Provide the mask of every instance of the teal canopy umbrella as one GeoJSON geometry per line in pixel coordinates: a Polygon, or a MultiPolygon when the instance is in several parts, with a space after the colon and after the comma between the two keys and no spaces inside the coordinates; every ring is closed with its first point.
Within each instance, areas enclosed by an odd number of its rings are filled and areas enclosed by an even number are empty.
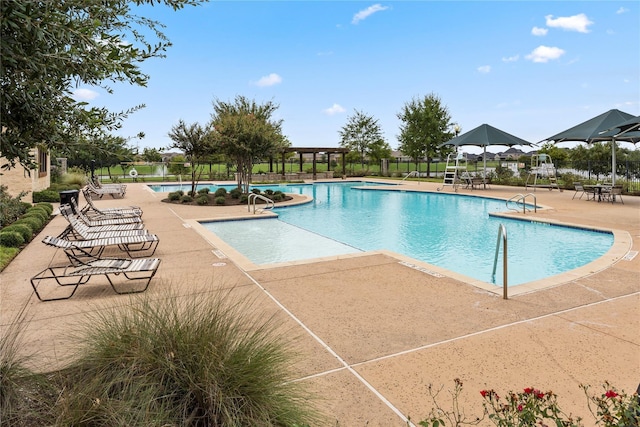
{"type": "Polygon", "coordinates": [[[578,141],[588,143],[611,141],[612,145],[612,184],[615,184],[616,158],[615,152],[616,148],[616,141],[638,142],[638,134],[635,132],[631,132],[608,135],[613,129],[617,129],[618,125],[622,126],[623,123],[634,118],[634,116],[616,109],[613,109],[548,138],[546,140],[556,143],[568,141],[578,141]]]}
{"type": "Polygon", "coordinates": [[[508,146],[522,145],[523,146],[529,146],[534,145],[529,142],[487,124],[483,124],[440,145],[440,147],[449,145],[458,147],[463,146],[479,146],[483,147],[483,162],[484,176],[483,181],[486,177],[486,147],[495,145],[508,146]]]}
{"type": "Polygon", "coordinates": [[[614,137],[619,140],[622,136],[623,137],[630,142],[634,143],[640,142],[640,116],[637,116],[618,124],[614,127],[607,130],[603,132],[601,132],[601,136],[614,137]]]}

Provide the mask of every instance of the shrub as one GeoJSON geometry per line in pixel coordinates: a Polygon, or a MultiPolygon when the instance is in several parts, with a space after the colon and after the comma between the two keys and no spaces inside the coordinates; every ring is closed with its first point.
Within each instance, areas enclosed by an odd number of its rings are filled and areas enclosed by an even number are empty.
{"type": "Polygon", "coordinates": [[[44,215],[45,215],[45,219],[48,219],[50,215],[50,211],[45,207],[36,205],[31,207],[27,210],[26,214],[33,212],[40,213],[44,215]]]}
{"type": "Polygon", "coordinates": [[[33,202],[36,203],[46,202],[59,203],[60,201],[60,197],[59,192],[49,189],[43,191],[37,192],[33,192],[32,197],[33,202]]]}
{"type": "Polygon", "coordinates": [[[33,236],[33,231],[28,225],[24,224],[16,224],[14,223],[2,229],[2,232],[6,232],[11,231],[19,233],[21,235],[25,242],[29,242],[33,236]]]}
{"type": "Polygon", "coordinates": [[[243,204],[247,204],[248,202],[248,195],[246,194],[242,194],[240,197],[240,203],[243,204]]]}
{"type": "Polygon", "coordinates": [[[242,194],[242,193],[241,189],[237,188],[235,188],[229,191],[230,196],[234,199],[239,199],[242,194]]]}
{"type": "Polygon", "coordinates": [[[31,209],[25,213],[22,217],[22,218],[33,217],[39,218],[42,222],[42,226],[47,221],[48,217],[48,215],[42,210],[37,210],[31,209]]]}
{"type": "Polygon", "coordinates": [[[34,234],[38,231],[43,227],[43,223],[39,218],[35,217],[24,217],[14,222],[14,224],[24,224],[31,228],[34,234]]]}
{"type": "Polygon", "coordinates": [[[272,201],[277,202],[282,201],[284,199],[284,195],[282,194],[275,194],[270,197],[272,201]]]}
{"type": "Polygon", "coordinates": [[[215,197],[226,196],[227,192],[228,191],[224,188],[219,188],[215,191],[214,195],[215,197]]]}
{"type": "Polygon", "coordinates": [[[183,195],[180,199],[180,202],[183,203],[189,203],[193,201],[193,198],[191,196],[187,195],[183,195]]]}
{"type": "Polygon", "coordinates": [[[45,202],[41,202],[36,205],[36,207],[39,207],[44,209],[49,213],[47,214],[51,215],[53,211],[53,207],[51,203],[45,202]]]}
{"type": "Polygon", "coordinates": [[[65,185],[74,185],[80,187],[85,186],[88,179],[83,171],[72,171],[70,168],[70,172],[63,174],[60,180],[61,183],[65,185]]]}
{"type": "Polygon", "coordinates": [[[3,185],[0,188],[0,226],[5,226],[12,223],[23,214],[31,205],[22,202],[21,199],[28,193],[21,192],[17,197],[13,197],[6,191],[7,187],[3,185]]]}
{"type": "Polygon", "coordinates": [[[193,198],[197,196],[198,193],[194,191],[189,190],[187,193],[187,195],[193,198]]]}
{"type": "Polygon", "coordinates": [[[0,232],[0,246],[11,247],[15,247],[13,248],[19,247],[25,243],[24,239],[20,233],[16,231],[4,231],[4,230],[0,232]]]}
{"type": "Polygon", "coordinates": [[[209,200],[209,198],[207,194],[200,194],[196,199],[196,203],[199,205],[204,205],[208,204],[209,200]]]}
{"type": "Polygon", "coordinates": [[[215,197],[215,204],[218,205],[224,205],[226,200],[224,196],[218,196],[220,197],[215,197]]]}
{"type": "Polygon", "coordinates": [[[210,190],[208,187],[204,187],[197,191],[199,195],[200,194],[209,194],[210,190]]]}
{"type": "Polygon", "coordinates": [[[271,189],[267,189],[263,192],[268,196],[270,196],[274,194],[274,191],[271,189]]]}
{"type": "Polygon", "coordinates": [[[82,421],[91,420],[91,425],[159,425],[208,426],[277,426],[318,425],[319,421],[309,404],[301,383],[291,381],[291,356],[285,335],[278,332],[278,325],[272,320],[263,323],[262,318],[273,318],[256,311],[254,305],[243,300],[233,301],[228,298],[202,295],[187,300],[169,295],[164,298],[142,298],[133,311],[130,307],[110,307],[91,314],[78,339],[79,353],[74,364],[69,368],[58,425],[88,425],[82,421]]]}
{"type": "Polygon", "coordinates": [[[253,188],[252,190],[251,188],[251,192],[255,194],[259,195],[261,194],[261,190],[257,188],[253,188]]]}
{"type": "Polygon", "coordinates": [[[170,192],[168,196],[168,199],[171,201],[175,201],[180,200],[183,194],[180,194],[180,192],[170,192]]]}

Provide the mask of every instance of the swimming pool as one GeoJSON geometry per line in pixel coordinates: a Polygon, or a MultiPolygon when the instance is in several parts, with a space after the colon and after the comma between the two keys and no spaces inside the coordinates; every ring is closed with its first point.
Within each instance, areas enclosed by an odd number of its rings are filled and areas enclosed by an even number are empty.
{"type": "Polygon", "coordinates": [[[306,194],[314,198],[314,203],[292,207],[275,209],[279,218],[251,220],[254,224],[242,221],[215,221],[201,223],[257,265],[283,261],[277,250],[260,248],[256,243],[259,239],[268,242],[277,223],[287,224],[286,229],[304,230],[302,237],[291,237],[277,242],[277,246],[286,245],[288,241],[302,240],[317,236],[322,238],[305,249],[293,250],[285,262],[327,255],[314,252],[330,240],[346,252],[387,249],[485,282],[502,285],[500,274],[492,277],[495,248],[499,223],[506,225],[509,241],[509,285],[516,285],[556,275],[582,266],[604,255],[613,243],[613,235],[609,233],[553,225],[542,223],[491,217],[489,213],[506,211],[504,201],[472,196],[405,191],[368,190],[362,183],[316,183],[312,185],[291,185],[282,190],[291,193],[306,194]]]}

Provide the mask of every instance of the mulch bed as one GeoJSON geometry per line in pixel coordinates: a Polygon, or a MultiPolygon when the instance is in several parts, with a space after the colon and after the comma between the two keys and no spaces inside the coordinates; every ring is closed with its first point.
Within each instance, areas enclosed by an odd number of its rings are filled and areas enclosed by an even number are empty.
{"type": "MultiPolygon", "coordinates": [[[[201,205],[197,203],[195,197],[193,201],[184,203],[179,200],[172,201],[167,198],[162,200],[162,202],[166,203],[183,205],[187,205],[209,207],[220,207],[231,206],[246,205],[246,202],[241,202],[240,198],[233,198],[228,194],[226,194],[225,199],[225,204],[223,205],[216,204],[215,199],[216,198],[213,193],[207,194],[209,200],[207,204],[201,205]]],[[[281,202],[288,201],[293,199],[293,197],[285,195],[284,199],[279,202],[273,202],[277,204],[281,202]]],[[[265,202],[260,199],[256,199],[256,205],[265,204],[265,202]]]]}

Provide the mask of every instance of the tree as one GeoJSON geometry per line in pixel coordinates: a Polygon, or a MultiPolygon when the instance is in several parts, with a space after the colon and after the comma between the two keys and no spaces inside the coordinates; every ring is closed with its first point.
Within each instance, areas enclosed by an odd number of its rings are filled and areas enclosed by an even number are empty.
{"type": "Polygon", "coordinates": [[[162,57],[170,43],[161,31],[161,23],[133,14],[131,8],[137,5],[163,3],[176,10],[188,5],[197,5],[205,0],[69,0],[61,1],[1,0],[0,5],[0,49],[2,65],[0,69],[0,91],[2,98],[0,109],[0,150],[11,168],[21,163],[27,169],[35,167],[29,153],[36,145],[43,144],[50,148],[61,147],[74,142],[79,138],[97,139],[120,127],[122,120],[142,106],[138,106],[124,112],[113,113],[103,108],[88,108],[86,103],[72,99],[72,89],[80,85],[97,86],[113,92],[106,82],[124,82],[145,87],[150,76],[142,73],[138,65],[149,58],[162,57]],[[147,42],[150,34],[157,41],[147,42]]]}
{"type": "Polygon", "coordinates": [[[214,140],[219,150],[230,158],[236,165],[238,186],[244,193],[248,193],[254,162],[267,157],[274,156],[287,146],[287,141],[281,132],[281,121],[272,120],[272,116],[279,106],[271,102],[259,105],[243,96],[237,96],[233,102],[226,102],[216,99],[213,103],[212,125],[214,140]]]}
{"type": "Polygon", "coordinates": [[[110,168],[119,164],[132,161],[134,157],[134,151],[129,147],[125,138],[118,136],[106,135],[94,140],[83,140],[73,144],[68,144],[54,151],[54,155],[58,157],[66,157],[68,167],[78,167],[87,172],[91,170],[91,162],[95,160],[95,166],[98,168],[106,167],[109,175],[111,178],[111,172],[110,168]]]}
{"type": "Polygon", "coordinates": [[[152,163],[155,162],[160,162],[162,161],[162,157],[161,153],[158,149],[145,147],[142,154],[142,159],[146,162],[152,163]]]}
{"type": "Polygon", "coordinates": [[[365,156],[369,156],[373,161],[375,156],[379,162],[380,157],[388,152],[390,156],[391,149],[382,136],[382,131],[377,119],[362,112],[355,110],[354,115],[350,116],[347,122],[339,132],[341,139],[340,146],[355,152],[359,153],[362,167],[364,169],[365,156]]]}
{"type": "Polygon", "coordinates": [[[432,158],[437,157],[440,152],[439,146],[453,137],[454,133],[451,130],[453,125],[447,107],[443,105],[439,97],[432,93],[421,99],[413,99],[405,105],[397,116],[402,122],[398,139],[400,143],[399,150],[406,155],[410,156],[417,164],[420,158],[427,158],[427,174],[430,174],[430,162],[432,158]]]}
{"type": "Polygon", "coordinates": [[[174,143],[167,149],[175,148],[181,150],[184,154],[186,159],[191,165],[191,193],[193,196],[196,192],[196,186],[202,172],[198,167],[206,157],[212,153],[213,149],[212,141],[209,127],[203,127],[197,123],[188,125],[181,119],[178,124],[173,126],[168,135],[174,143]]]}
{"type": "Polygon", "coordinates": [[[538,152],[540,154],[544,153],[550,156],[556,168],[560,168],[564,167],[567,163],[569,158],[569,150],[559,147],[552,143],[548,142],[543,144],[538,152]]]}

